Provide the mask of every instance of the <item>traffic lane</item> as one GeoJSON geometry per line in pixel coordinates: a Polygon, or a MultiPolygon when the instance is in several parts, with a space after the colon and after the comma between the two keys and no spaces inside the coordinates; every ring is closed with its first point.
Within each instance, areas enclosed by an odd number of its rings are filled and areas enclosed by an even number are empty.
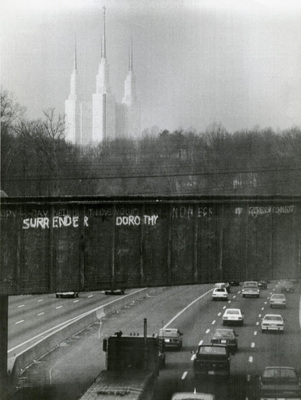
{"type": "Polygon", "coordinates": [[[105,368],[105,354],[102,350],[102,338],[122,329],[125,334],[132,332],[143,332],[143,318],[148,317],[148,333],[157,332],[162,326],[162,320],[169,321],[182,307],[210,289],[211,285],[192,286],[165,288],[149,288],[144,298],[130,303],[109,316],[101,319],[101,325],[95,324],[64,342],[53,351],[24,371],[18,384],[30,386],[33,393],[39,393],[37,399],[75,400],[80,397],[91,384],[100,371],[105,368]]]}
{"type": "MultiPolygon", "coordinates": [[[[28,303],[21,299],[19,305],[16,304],[14,308],[19,309],[19,313],[11,318],[9,313],[8,338],[8,343],[9,349],[13,349],[17,346],[32,339],[39,340],[39,335],[44,335],[53,329],[69,320],[94,308],[106,304],[114,299],[116,300],[133,292],[133,290],[122,296],[111,297],[99,292],[90,292],[75,299],[67,298],[61,298],[57,299],[53,296],[41,297],[39,296],[35,299],[31,298],[27,299],[28,303]]],[[[30,341],[31,346],[34,341],[30,341]]]]}

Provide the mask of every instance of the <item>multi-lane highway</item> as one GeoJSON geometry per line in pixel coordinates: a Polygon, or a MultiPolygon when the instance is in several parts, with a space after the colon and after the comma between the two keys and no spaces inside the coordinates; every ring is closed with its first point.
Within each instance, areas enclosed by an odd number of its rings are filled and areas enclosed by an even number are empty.
{"type": "MultiPolygon", "coordinates": [[[[30,368],[26,369],[20,378],[19,384],[28,387],[28,399],[61,400],[78,399],[92,382],[100,370],[105,368],[105,360],[102,348],[102,338],[119,330],[125,333],[143,333],[143,317],[148,319],[148,333],[157,333],[161,326],[177,327],[184,333],[182,351],[168,351],[166,357],[166,366],[161,370],[155,395],[155,400],[169,400],[173,392],[196,390],[214,393],[217,400],[226,399],[236,400],[245,399],[253,399],[252,390],[255,375],[260,373],[266,365],[286,365],[295,367],[300,374],[301,345],[300,332],[300,295],[299,284],[295,284],[296,292],[287,295],[287,310],[273,310],[273,314],[280,312],[285,319],[285,333],[261,333],[260,322],[263,315],[272,311],[269,307],[269,296],[277,290],[276,283],[272,281],[266,289],[261,291],[260,298],[241,298],[241,286],[232,288],[228,302],[212,301],[211,296],[213,285],[202,285],[147,289],[142,298],[128,303],[115,312],[64,342],[53,351],[43,358],[34,362],[30,368]],[[238,352],[231,357],[231,376],[229,380],[214,377],[195,380],[192,367],[193,352],[199,343],[209,343],[215,329],[222,326],[222,315],[225,309],[230,307],[241,308],[245,317],[245,324],[234,328],[238,334],[239,346],[238,352]]],[[[9,349],[28,339],[28,335],[34,336],[50,328],[50,323],[57,324],[98,304],[107,302],[112,299],[100,293],[87,294],[83,293],[78,299],[56,299],[52,296],[28,296],[20,298],[14,298],[9,307],[9,349]]]]}

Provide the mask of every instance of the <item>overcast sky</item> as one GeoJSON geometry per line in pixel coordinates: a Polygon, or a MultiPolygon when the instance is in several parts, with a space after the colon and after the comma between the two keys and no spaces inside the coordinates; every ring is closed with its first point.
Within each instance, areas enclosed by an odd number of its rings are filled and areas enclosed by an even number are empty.
{"type": "Polygon", "coordinates": [[[230,132],[241,129],[250,129],[258,125],[262,128],[285,129],[295,126],[301,126],[301,1],[297,0],[63,0],[1,0],[1,86],[13,93],[15,99],[27,109],[28,119],[42,118],[42,111],[53,107],[59,113],[64,113],[64,101],[68,98],[70,87],[70,77],[73,67],[74,42],[76,37],[79,73],[84,86],[84,97],[90,101],[96,86],[96,76],[100,59],[101,36],[103,27],[102,8],[106,6],[107,58],[110,68],[111,88],[117,102],[121,101],[128,64],[128,44],[132,34],[134,51],[134,71],[136,76],[137,92],[142,111],[142,129],[157,125],[161,129],[194,128],[197,132],[205,130],[211,123],[220,123],[230,132]]]}

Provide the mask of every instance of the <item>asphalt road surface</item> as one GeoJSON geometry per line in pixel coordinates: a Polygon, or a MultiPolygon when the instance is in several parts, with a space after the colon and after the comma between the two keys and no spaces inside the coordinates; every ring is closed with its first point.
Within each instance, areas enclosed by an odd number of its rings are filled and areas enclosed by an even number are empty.
{"type": "MultiPolygon", "coordinates": [[[[148,334],[158,333],[160,327],[166,326],[178,328],[183,332],[183,347],[181,351],[167,351],[166,356],[166,366],[161,369],[154,400],[169,400],[174,392],[196,390],[216,394],[216,400],[239,400],[246,399],[253,400],[253,383],[256,375],[260,373],[265,366],[278,365],[294,366],[301,374],[300,297],[299,285],[295,284],[297,291],[287,295],[287,309],[281,310],[270,309],[268,299],[271,294],[277,291],[276,282],[271,282],[266,290],[262,290],[259,298],[241,298],[241,287],[233,287],[228,302],[212,301],[211,296],[213,285],[184,286],[167,288],[149,288],[140,300],[130,302],[122,308],[62,343],[53,351],[27,368],[20,377],[18,385],[22,389],[15,394],[13,399],[36,400],[76,400],[86,391],[100,371],[105,368],[105,354],[102,350],[102,338],[122,329],[123,334],[136,333],[143,334],[143,319],[148,318],[148,334]],[[222,327],[222,315],[225,309],[230,307],[239,308],[244,312],[245,320],[244,326],[234,328],[238,334],[239,346],[238,352],[231,359],[231,376],[228,380],[215,377],[196,380],[193,375],[192,364],[193,354],[199,343],[210,343],[211,336],[217,327],[222,327]],[[281,313],[285,320],[285,333],[261,333],[260,322],[263,315],[272,312],[281,313]]],[[[83,306],[80,301],[74,304],[74,299],[58,299],[50,298],[50,302],[44,307],[45,316],[40,322],[26,321],[24,298],[15,298],[9,309],[9,325],[14,333],[9,341],[9,348],[15,346],[20,335],[25,339],[22,333],[18,334],[16,326],[24,324],[24,331],[30,329],[33,336],[47,328],[46,324],[55,319],[62,308],[56,309],[61,305],[65,310],[56,323],[76,312],[80,313],[83,306]]],[[[41,297],[27,296],[28,312],[32,319],[41,312],[37,303],[41,297]]],[[[99,293],[92,295],[97,297],[97,304],[102,301],[109,301],[108,296],[99,293]]],[[[88,306],[89,299],[87,294],[79,294],[89,308],[95,307],[94,301],[88,306]]],[[[47,303],[48,295],[40,303],[47,303]]]]}

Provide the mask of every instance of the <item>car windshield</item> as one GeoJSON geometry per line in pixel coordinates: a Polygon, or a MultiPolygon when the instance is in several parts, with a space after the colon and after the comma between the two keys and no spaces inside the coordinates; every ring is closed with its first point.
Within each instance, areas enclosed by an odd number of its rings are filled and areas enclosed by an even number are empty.
{"type": "Polygon", "coordinates": [[[283,380],[294,382],[298,381],[298,379],[295,370],[290,368],[269,368],[263,371],[262,379],[266,382],[269,381],[274,380],[278,383],[280,379],[283,380]]]}
{"type": "Polygon", "coordinates": [[[176,337],[178,336],[178,331],[176,330],[160,330],[159,335],[160,336],[176,337]]]}
{"type": "Polygon", "coordinates": [[[223,292],[223,293],[227,290],[225,289],[219,288],[221,289],[217,289],[214,291],[219,292],[223,292]]]}
{"type": "Polygon", "coordinates": [[[226,350],[225,347],[211,346],[201,346],[199,349],[199,354],[218,354],[222,355],[226,354],[226,350]]]}
{"type": "Polygon", "coordinates": [[[284,295],[279,294],[279,295],[276,294],[272,296],[272,299],[284,299],[285,298],[284,295]]]}
{"type": "Polygon", "coordinates": [[[264,319],[268,321],[282,321],[282,317],[280,316],[265,316],[265,317],[264,319]]]}
{"type": "Polygon", "coordinates": [[[244,285],[244,287],[257,287],[258,285],[258,283],[256,282],[245,282],[244,285]]]}
{"type": "Polygon", "coordinates": [[[240,311],[238,310],[227,310],[226,313],[229,314],[240,314],[240,311]]]}
{"type": "Polygon", "coordinates": [[[215,338],[233,338],[234,336],[234,335],[233,331],[229,330],[217,330],[214,335],[215,338]]]}

